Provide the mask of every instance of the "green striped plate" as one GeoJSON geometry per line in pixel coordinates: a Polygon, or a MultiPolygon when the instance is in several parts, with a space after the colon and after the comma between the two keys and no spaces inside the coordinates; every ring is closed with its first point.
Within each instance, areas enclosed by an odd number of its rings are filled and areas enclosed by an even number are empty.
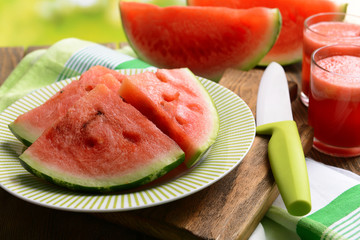
{"type": "MultiPolygon", "coordinates": [[[[35,204],[47,207],[72,211],[85,211],[89,212],[96,211],[122,211],[143,208],[162,204],[185,197],[209,186],[226,175],[240,163],[249,150],[254,140],[255,134],[255,123],[254,118],[249,108],[244,101],[231,91],[209,80],[199,78],[212,97],[218,110],[220,119],[220,130],[216,141],[206,158],[197,166],[180,176],[156,186],[130,192],[111,194],[90,194],[75,192],[53,185],[28,173],[19,163],[18,158],[24,147],[12,134],[8,128],[8,124],[15,120],[17,116],[41,104],[67,84],[78,78],[73,78],[58,82],[41,89],[35,91],[14,103],[0,115],[0,186],[17,197],[35,204]]],[[[126,74],[135,74],[146,70],[140,69],[126,69],[119,72],[126,74]]]]}

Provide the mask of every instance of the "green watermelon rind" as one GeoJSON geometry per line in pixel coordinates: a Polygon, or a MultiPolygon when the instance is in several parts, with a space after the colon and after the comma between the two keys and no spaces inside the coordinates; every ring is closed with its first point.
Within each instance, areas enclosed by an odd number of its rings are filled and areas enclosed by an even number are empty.
{"type": "MultiPolygon", "coordinates": [[[[9,129],[16,138],[27,147],[31,146],[32,143],[40,136],[43,129],[41,130],[36,130],[33,126],[22,123],[19,123],[15,121],[14,121],[7,125],[9,129]]],[[[78,77],[69,78],[65,80],[62,81],[64,81],[64,85],[58,86],[60,87],[56,90],[57,89],[52,89],[53,92],[51,96],[53,96],[65,86],[76,80],[79,80],[80,76],[76,76],[78,77]]],[[[37,104],[32,106],[32,109],[37,107],[44,103],[48,100],[50,99],[50,95],[49,98],[45,98],[45,102],[41,99],[36,99],[36,101],[42,104],[37,104]]],[[[21,113],[24,114],[25,112],[21,113]]]]}
{"type": "Polygon", "coordinates": [[[201,82],[199,78],[194,75],[189,69],[185,68],[192,75],[194,82],[198,85],[198,89],[202,91],[203,92],[203,96],[206,97],[208,105],[211,106],[212,112],[212,114],[214,121],[213,129],[209,135],[207,139],[207,141],[202,144],[194,155],[186,164],[189,168],[201,161],[211,147],[215,142],[220,128],[220,124],[219,115],[215,104],[212,98],[209,93],[201,82]]]}
{"type": "MultiPolygon", "coordinates": [[[[119,178],[112,180],[113,184],[110,184],[106,181],[100,184],[98,180],[91,181],[90,179],[86,180],[87,185],[77,182],[77,178],[72,176],[68,176],[69,180],[63,179],[67,176],[63,175],[59,177],[57,172],[53,172],[47,168],[43,168],[33,165],[34,163],[33,158],[28,154],[24,153],[19,156],[19,161],[22,166],[29,172],[34,175],[46,181],[65,188],[75,191],[87,192],[92,193],[105,193],[126,190],[135,188],[151,182],[156,179],[164,175],[178,166],[183,162],[185,158],[185,154],[182,152],[175,152],[174,156],[169,155],[167,159],[170,163],[160,167],[160,169],[156,171],[151,171],[151,173],[140,173],[138,178],[136,173],[131,173],[130,178],[134,178],[130,182],[126,177],[122,180],[119,178]],[[92,185],[92,182],[97,183],[92,185]]],[[[164,160],[162,157],[162,163],[164,160]]],[[[83,181],[85,179],[80,179],[83,181]]]]}
{"type": "Polygon", "coordinates": [[[23,125],[17,124],[14,122],[13,122],[8,125],[8,126],[10,130],[17,139],[26,146],[28,147],[36,140],[28,129],[23,127],[23,125]]]}
{"type": "Polygon", "coordinates": [[[272,9],[274,13],[273,22],[274,26],[279,26],[277,27],[273,27],[274,31],[272,31],[272,36],[268,37],[273,40],[266,46],[262,49],[262,52],[258,53],[255,58],[246,65],[239,67],[240,70],[244,70],[246,71],[251,69],[259,65],[259,63],[266,55],[271,49],[274,45],[279,36],[281,30],[282,22],[282,17],[279,9],[275,8],[273,9],[272,9]]]}

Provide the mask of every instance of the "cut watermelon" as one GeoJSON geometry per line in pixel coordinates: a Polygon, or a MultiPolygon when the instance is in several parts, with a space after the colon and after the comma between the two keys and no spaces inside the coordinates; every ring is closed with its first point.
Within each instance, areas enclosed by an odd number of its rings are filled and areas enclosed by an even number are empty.
{"type": "Polygon", "coordinates": [[[79,99],[98,84],[102,83],[107,85],[107,87],[117,92],[120,87],[120,83],[123,79],[123,75],[116,71],[100,66],[94,66],[82,75],[79,80],[74,81],[65,87],[40,106],[19,116],[14,122],[9,125],[9,128],[16,137],[27,146],[31,145],[43,132],[47,128],[51,126],[54,121],[67,112],[67,109],[73,105],[75,101],[79,99]]]}
{"type": "Polygon", "coordinates": [[[282,16],[282,28],[279,37],[271,50],[261,61],[258,65],[267,65],[271,62],[274,61],[284,65],[290,64],[301,60],[302,56],[302,40],[304,20],[311,15],[322,12],[346,12],[347,4],[341,3],[337,3],[331,0],[270,0],[221,0],[223,1],[215,0],[187,0],[188,5],[202,7],[210,6],[217,7],[221,6],[236,9],[247,9],[255,7],[279,8],[282,16]]]}
{"type": "Polygon", "coordinates": [[[218,80],[226,68],[231,67],[246,70],[250,69],[258,63],[272,47],[279,33],[281,24],[281,17],[278,9],[258,8],[246,10],[240,10],[227,8],[172,6],[162,8],[155,5],[131,2],[120,2],[120,9],[123,28],[129,43],[141,59],[159,68],[179,68],[188,67],[194,74],[214,80],[218,80]]]}
{"type": "Polygon", "coordinates": [[[91,91],[75,103],[64,116],[60,118],[49,128],[19,157],[24,167],[32,173],[36,175],[59,185],[76,190],[105,192],[132,188],[149,182],[166,173],[180,164],[184,159],[184,153],[175,142],[159,130],[155,125],[129,104],[122,101],[118,94],[108,89],[104,84],[99,84],[91,91]]]}
{"type": "Polygon", "coordinates": [[[193,166],[211,146],[215,141],[219,128],[219,120],[216,108],[211,98],[203,86],[190,70],[184,68],[182,69],[171,69],[173,70],[160,69],[155,73],[149,72],[128,76],[124,79],[119,92],[122,97],[152,121],[165,133],[178,143],[185,153],[185,162],[188,167],[193,166]]]}

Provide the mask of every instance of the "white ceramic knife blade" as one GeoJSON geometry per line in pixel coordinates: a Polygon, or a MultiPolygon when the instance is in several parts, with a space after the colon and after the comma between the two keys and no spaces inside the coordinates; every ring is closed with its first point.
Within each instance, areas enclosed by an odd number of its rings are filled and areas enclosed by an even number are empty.
{"type": "Polygon", "coordinates": [[[280,193],[287,209],[290,214],[300,216],[307,214],[311,209],[311,204],[309,182],[304,154],[296,122],[293,120],[289,90],[285,72],[281,65],[273,62],[265,70],[260,83],[258,92],[256,114],[256,118],[257,126],[256,130],[257,134],[262,134],[271,135],[268,145],[268,154],[269,160],[274,177],[280,193]]]}
{"type": "Polygon", "coordinates": [[[256,111],[256,125],[258,126],[269,123],[287,120],[293,120],[290,97],[289,92],[287,80],[284,69],[278,63],[272,62],[266,69],[263,74],[259,87],[258,91],[256,111]]]}

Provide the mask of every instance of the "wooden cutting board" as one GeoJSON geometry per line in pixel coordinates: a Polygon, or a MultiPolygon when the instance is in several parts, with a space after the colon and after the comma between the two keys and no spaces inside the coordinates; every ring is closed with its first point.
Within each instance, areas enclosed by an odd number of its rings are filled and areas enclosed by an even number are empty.
{"type": "MultiPolygon", "coordinates": [[[[251,234],[279,193],[273,178],[267,156],[267,146],[268,138],[257,136],[251,149],[239,166],[218,182],[207,188],[197,193],[183,199],[156,207],[126,212],[99,214],[95,215],[111,222],[129,227],[163,239],[247,239],[251,234]]],[[[249,106],[255,115],[255,111],[258,85],[264,70],[265,69],[257,68],[247,72],[231,69],[227,70],[219,83],[238,94],[249,106]]],[[[306,113],[306,109],[296,98],[298,90],[296,82],[300,79],[299,65],[294,65],[286,69],[292,99],[296,99],[293,103],[294,118],[298,125],[304,149],[307,153],[311,149],[312,130],[306,125],[306,121],[303,117],[306,113]]]]}

